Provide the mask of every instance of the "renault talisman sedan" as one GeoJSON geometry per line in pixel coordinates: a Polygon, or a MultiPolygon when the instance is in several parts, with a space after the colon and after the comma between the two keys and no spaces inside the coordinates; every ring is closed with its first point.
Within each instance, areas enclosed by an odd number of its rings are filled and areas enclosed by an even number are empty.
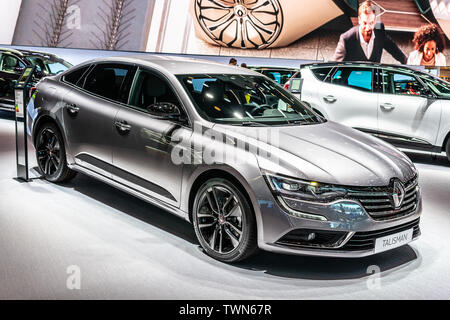
{"type": "Polygon", "coordinates": [[[161,56],[141,55],[90,61],[58,75],[44,78],[38,85],[33,103],[37,114],[30,127],[40,170],[47,181],[57,183],[69,180],[78,172],[91,176],[162,208],[191,222],[200,245],[208,255],[225,262],[234,262],[247,258],[259,248],[279,253],[344,257],[361,257],[392,249],[416,239],[420,233],[421,197],[416,168],[407,157],[389,144],[369,135],[334,122],[325,120],[272,80],[254,71],[205,61],[161,56]]]}

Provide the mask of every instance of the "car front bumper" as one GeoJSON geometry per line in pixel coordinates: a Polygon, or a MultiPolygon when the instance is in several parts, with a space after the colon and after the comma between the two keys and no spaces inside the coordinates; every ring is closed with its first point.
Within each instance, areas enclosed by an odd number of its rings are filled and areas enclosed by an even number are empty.
{"type": "MultiPolygon", "coordinates": [[[[412,240],[416,240],[420,235],[419,221],[422,210],[422,199],[420,190],[417,191],[417,204],[414,210],[406,215],[391,219],[377,220],[368,214],[362,205],[360,205],[361,210],[350,212],[338,212],[322,209],[317,205],[311,205],[308,210],[303,212],[307,215],[313,213],[324,218],[323,220],[305,218],[292,215],[291,209],[282,204],[271,192],[263,178],[254,182],[259,190],[258,205],[255,211],[259,214],[258,225],[258,246],[262,249],[267,251],[290,254],[301,255],[354,258],[368,256],[375,254],[375,240],[379,238],[407,230],[413,229],[413,235],[412,240]],[[333,246],[309,246],[283,242],[283,237],[295,230],[310,230],[327,233],[332,232],[343,235],[333,246]],[[364,239],[364,248],[359,251],[355,243],[364,239]]],[[[344,203],[356,204],[359,202],[345,200],[344,203]]],[[[301,214],[301,211],[296,211],[301,214]]]]}

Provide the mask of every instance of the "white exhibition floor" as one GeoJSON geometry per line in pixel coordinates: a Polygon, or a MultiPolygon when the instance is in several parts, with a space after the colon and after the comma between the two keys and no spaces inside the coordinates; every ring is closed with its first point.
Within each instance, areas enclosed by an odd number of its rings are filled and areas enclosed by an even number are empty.
{"type": "Polygon", "coordinates": [[[228,265],[209,258],[200,249],[190,224],[164,211],[84,175],[80,175],[67,185],[55,185],[39,179],[29,183],[20,183],[14,180],[15,168],[14,122],[0,112],[0,299],[450,299],[450,165],[445,158],[432,159],[429,155],[415,156],[423,192],[422,236],[411,244],[379,255],[360,259],[317,258],[282,255],[263,252],[243,263],[228,265]],[[69,290],[66,285],[71,266],[79,267],[81,278],[81,290],[69,290]],[[378,279],[367,272],[376,265],[382,271],[378,279]]]}

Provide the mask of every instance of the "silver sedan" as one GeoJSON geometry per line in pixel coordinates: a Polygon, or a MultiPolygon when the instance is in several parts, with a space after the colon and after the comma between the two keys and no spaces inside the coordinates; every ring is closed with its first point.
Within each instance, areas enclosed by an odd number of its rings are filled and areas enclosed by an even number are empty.
{"type": "Polygon", "coordinates": [[[184,218],[192,223],[200,244],[206,253],[220,261],[235,262],[248,257],[259,248],[270,251],[297,254],[349,257],[366,256],[405,245],[420,236],[419,219],[421,211],[421,196],[415,167],[407,157],[389,144],[367,134],[324,119],[267,77],[249,70],[204,61],[151,55],[141,55],[90,61],[56,76],[46,78],[39,83],[32,103],[34,110],[30,128],[40,169],[47,180],[56,183],[69,180],[78,172],[94,177],[184,218]]]}

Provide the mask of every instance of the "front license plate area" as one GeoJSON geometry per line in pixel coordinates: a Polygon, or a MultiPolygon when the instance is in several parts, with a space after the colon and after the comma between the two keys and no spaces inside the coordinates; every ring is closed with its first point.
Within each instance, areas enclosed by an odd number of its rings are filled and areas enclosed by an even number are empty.
{"type": "Polygon", "coordinates": [[[412,241],[413,232],[413,228],[408,230],[404,231],[387,236],[376,239],[375,244],[375,253],[377,253],[385,251],[399,247],[408,243],[412,241]]]}

